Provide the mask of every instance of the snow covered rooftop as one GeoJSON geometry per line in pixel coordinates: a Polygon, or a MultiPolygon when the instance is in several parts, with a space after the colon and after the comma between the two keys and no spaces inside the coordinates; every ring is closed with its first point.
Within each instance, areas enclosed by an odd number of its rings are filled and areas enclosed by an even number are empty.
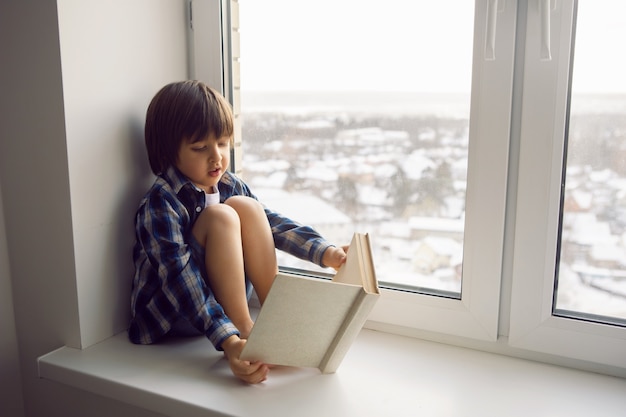
{"type": "Polygon", "coordinates": [[[254,194],[259,198],[259,200],[269,208],[303,224],[309,225],[348,224],[352,222],[349,217],[334,207],[321,199],[310,195],[299,193],[290,193],[282,189],[262,188],[253,189],[254,194]]]}
{"type": "Polygon", "coordinates": [[[464,219],[460,218],[456,219],[447,218],[425,217],[416,217],[418,216],[409,218],[409,224],[410,228],[420,230],[427,230],[464,233],[464,219]]]}

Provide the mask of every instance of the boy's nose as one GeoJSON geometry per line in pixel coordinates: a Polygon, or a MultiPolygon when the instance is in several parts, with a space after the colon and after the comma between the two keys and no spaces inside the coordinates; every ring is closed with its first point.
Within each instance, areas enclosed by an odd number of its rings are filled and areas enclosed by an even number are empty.
{"type": "Polygon", "coordinates": [[[211,148],[211,152],[209,154],[209,160],[213,162],[219,162],[221,158],[221,155],[217,146],[215,146],[211,148]]]}

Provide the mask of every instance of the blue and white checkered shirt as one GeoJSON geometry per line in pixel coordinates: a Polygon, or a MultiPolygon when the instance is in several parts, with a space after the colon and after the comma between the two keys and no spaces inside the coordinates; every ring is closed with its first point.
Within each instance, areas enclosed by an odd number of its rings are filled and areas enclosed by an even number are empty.
{"type": "MultiPolygon", "coordinates": [[[[171,167],[167,172],[158,176],[151,188],[142,200],[135,219],[136,241],[133,252],[135,268],[131,301],[132,318],[128,332],[132,343],[149,344],[155,342],[171,330],[174,323],[183,318],[207,336],[216,348],[220,350],[222,342],[232,335],[239,335],[238,331],[217,301],[203,278],[203,265],[196,261],[192,253],[189,237],[194,223],[205,204],[205,194],[197,188],[175,168],[171,167]]],[[[302,225],[266,208],[265,211],[270,224],[276,248],[321,266],[324,252],[331,245],[310,227],[302,225]]],[[[242,180],[227,171],[218,184],[221,202],[236,194],[256,198],[242,180]]]]}

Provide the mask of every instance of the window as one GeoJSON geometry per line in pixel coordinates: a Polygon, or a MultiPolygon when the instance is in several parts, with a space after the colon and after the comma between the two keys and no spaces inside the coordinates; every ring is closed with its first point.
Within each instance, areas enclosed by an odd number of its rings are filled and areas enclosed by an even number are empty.
{"type": "MultiPolygon", "coordinates": [[[[243,2],[243,32],[251,34],[243,44],[242,94],[243,130],[243,173],[259,197],[270,206],[316,228],[333,243],[346,242],[354,229],[371,233],[381,284],[426,290],[460,298],[467,172],[473,29],[473,4],[456,0],[457,13],[449,16],[448,5],[391,1],[382,7],[379,1],[339,1],[302,3],[275,1],[243,2]]],[[[310,265],[278,251],[281,265],[311,269],[310,265]]]]}
{"type": "Polygon", "coordinates": [[[624,117],[626,110],[626,89],[621,75],[626,67],[620,50],[624,32],[624,6],[620,1],[552,1],[528,2],[518,186],[512,295],[510,343],[515,346],[620,367],[626,366],[626,331],[624,327],[624,300],[622,271],[624,264],[623,222],[619,214],[625,207],[619,198],[624,188],[623,156],[619,152],[624,149],[624,117]],[[621,256],[605,257],[621,250],[621,256]]]}
{"type": "MultiPolygon", "coordinates": [[[[379,281],[387,290],[373,315],[372,320],[493,340],[496,336],[502,253],[512,79],[515,6],[491,1],[390,1],[327,1],[293,2],[282,0],[251,1],[240,0],[242,149],[244,178],[261,200],[274,209],[316,228],[333,243],[347,244],[353,231],[370,232],[379,281]],[[440,320],[430,319],[435,311],[440,320]]],[[[316,272],[312,266],[279,254],[280,264],[316,272]]]]}
{"type": "MultiPolygon", "coordinates": [[[[623,128],[624,113],[623,54],[601,53],[600,44],[619,52],[618,41],[625,26],[620,1],[580,1],[580,11],[576,0],[476,0],[471,10],[467,1],[430,2],[278,1],[222,0],[218,15],[228,8],[232,27],[209,24],[224,45],[203,49],[203,37],[195,35],[195,54],[213,53],[206,66],[231,97],[240,123],[237,170],[265,202],[316,227],[338,244],[356,230],[372,233],[383,296],[370,317],[370,327],[549,360],[555,356],[595,370],[623,373],[626,368],[626,336],[621,295],[613,293],[612,310],[598,310],[599,303],[580,305],[572,302],[571,272],[583,265],[613,271],[612,293],[620,292],[619,256],[591,265],[590,248],[576,246],[572,225],[585,207],[585,189],[592,189],[594,224],[609,223],[593,229],[593,239],[603,238],[623,252],[623,128]],[[462,250],[461,280],[450,268],[451,257],[434,257],[436,242],[414,217],[430,217],[429,226],[443,237],[444,225],[462,250]],[[598,111],[597,101],[584,101],[583,93],[610,93],[611,111],[598,111]],[[586,67],[601,64],[603,86],[584,83],[586,67]],[[320,221],[302,216],[304,209],[320,204],[325,215],[320,221]],[[425,36],[410,33],[422,20],[437,22],[425,36]],[[401,257],[403,274],[388,273],[384,262],[401,257]],[[599,144],[592,154],[580,151],[582,140],[599,144]],[[426,116],[416,99],[428,96],[426,116]],[[385,233],[392,233],[406,245],[394,245],[385,233]],[[444,74],[449,84],[438,84],[433,74],[444,74]],[[603,31],[591,30],[594,20],[603,24],[603,31]],[[288,212],[288,206],[295,201],[300,212],[288,212]],[[433,189],[448,193],[445,197],[427,193],[433,189]],[[393,225],[405,224],[405,237],[393,225]],[[451,54],[459,65],[445,65],[451,54]],[[417,89],[415,79],[429,83],[417,89]],[[589,102],[596,115],[584,111],[589,102]]],[[[591,299],[588,291],[577,293],[578,301],[591,299]]],[[[294,261],[282,258],[283,265],[294,261]]]]}
{"type": "Polygon", "coordinates": [[[563,169],[565,179],[562,194],[562,211],[559,260],[554,310],[556,314],[601,322],[611,322],[626,327],[626,86],[623,75],[626,71],[626,58],[620,53],[612,53],[621,49],[621,40],[626,38],[626,10],[621,2],[605,0],[596,2],[582,1],[578,6],[572,74],[569,120],[566,136],[566,164],[563,169]]]}

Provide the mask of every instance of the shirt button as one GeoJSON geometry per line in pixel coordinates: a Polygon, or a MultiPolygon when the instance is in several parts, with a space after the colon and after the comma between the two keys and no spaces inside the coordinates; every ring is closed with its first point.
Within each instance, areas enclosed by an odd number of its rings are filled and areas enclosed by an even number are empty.
{"type": "Polygon", "coordinates": [[[196,208],[196,212],[199,213],[202,211],[202,207],[198,206],[196,208]]]}

